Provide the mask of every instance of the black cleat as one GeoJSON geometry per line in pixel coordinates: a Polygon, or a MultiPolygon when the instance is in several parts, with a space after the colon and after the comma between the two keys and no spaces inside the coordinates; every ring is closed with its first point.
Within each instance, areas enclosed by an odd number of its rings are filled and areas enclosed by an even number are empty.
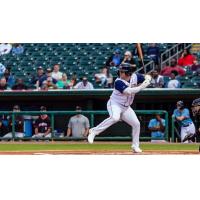
{"type": "Polygon", "coordinates": [[[184,142],[188,140],[192,140],[195,136],[196,135],[191,133],[187,135],[186,135],[182,142],[184,142]]]}

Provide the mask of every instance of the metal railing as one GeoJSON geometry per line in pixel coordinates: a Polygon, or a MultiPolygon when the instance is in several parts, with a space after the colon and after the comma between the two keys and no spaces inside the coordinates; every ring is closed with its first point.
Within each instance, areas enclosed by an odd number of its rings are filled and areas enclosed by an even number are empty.
{"type": "Polygon", "coordinates": [[[155,68],[155,64],[153,60],[149,61],[146,65],[145,63],[144,67],[142,67],[136,70],[136,74],[137,73],[141,72],[146,74],[147,73],[153,71],[155,68]]]}
{"type": "MultiPolygon", "coordinates": [[[[95,115],[106,115],[109,113],[106,111],[83,111],[79,112],[75,111],[48,111],[44,112],[38,111],[24,111],[18,112],[4,111],[0,111],[0,115],[10,115],[12,120],[12,136],[11,138],[7,138],[1,137],[0,139],[5,140],[9,139],[16,140],[39,140],[49,140],[47,139],[54,140],[82,140],[87,138],[81,138],[67,137],[59,138],[54,135],[55,123],[55,115],[68,115],[81,114],[85,114],[90,116],[90,121],[91,127],[94,127],[94,119],[95,115]],[[49,117],[50,115],[51,125],[51,137],[49,138],[35,138],[29,137],[17,138],[15,135],[15,120],[16,116],[23,115],[24,117],[31,116],[37,116],[40,114],[48,114],[49,117]]],[[[164,140],[169,141],[168,117],[168,112],[163,110],[135,110],[136,114],[143,115],[152,115],[159,114],[164,115],[165,121],[165,136],[164,140]]],[[[123,136],[118,137],[112,136],[114,137],[103,137],[99,136],[95,138],[98,140],[131,140],[131,137],[121,137],[123,136]]],[[[156,139],[157,138],[146,137],[142,137],[139,139],[144,140],[156,139]]]]}
{"type": "Polygon", "coordinates": [[[177,44],[172,47],[161,54],[161,59],[160,57],[161,61],[161,69],[167,64],[165,63],[169,63],[169,67],[171,64],[171,59],[176,58],[177,61],[180,56],[180,54],[183,50],[184,49],[186,48],[187,49],[191,47],[192,45],[192,43],[189,44],[185,43],[180,43],[178,44],[177,44]]]}

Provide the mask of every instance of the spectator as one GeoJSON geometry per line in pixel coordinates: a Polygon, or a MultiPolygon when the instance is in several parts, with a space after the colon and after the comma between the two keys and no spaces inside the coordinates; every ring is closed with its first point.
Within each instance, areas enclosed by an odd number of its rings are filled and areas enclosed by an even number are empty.
{"type": "Polygon", "coordinates": [[[57,89],[56,83],[55,85],[53,82],[53,78],[52,77],[48,77],[47,80],[43,81],[42,89],[46,88],[44,89],[46,89],[47,86],[48,88],[49,89],[57,89]]]}
{"type": "Polygon", "coordinates": [[[74,89],[83,89],[90,90],[95,88],[93,86],[92,83],[89,82],[87,78],[88,77],[83,77],[81,82],[77,83],[74,87],[74,89]]]}
{"type": "MultiPolygon", "coordinates": [[[[24,136],[24,119],[22,115],[15,115],[15,137],[19,138],[23,138],[24,136]]],[[[12,138],[12,116],[8,116],[8,123],[9,133],[8,133],[2,137],[7,138],[9,139],[12,138]]],[[[13,108],[13,112],[20,112],[20,108],[19,105],[15,105],[13,108]]]]}
{"type": "Polygon", "coordinates": [[[9,54],[12,48],[12,45],[7,43],[1,43],[0,46],[0,57],[2,55],[9,54]]]}
{"type": "Polygon", "coordinates": [[[42,87],[43,81],[47,81],[48,77],[50,81],[51,80],[53,81],[51,82],[55,85],[57,82],[57,80],[53,78],[52,77],[52,72],[51,68],[47,68],[46,73],[46,74],[39,78],[39,87],[42,87]]]}
{"type": "MultiPolygon", "coordinates": [[[[45,137],[46,138],[50,138],[51,136],[51,125],[49,116],[46,114],[42,113],[35,122],[34,127],[34,136],[33,134],[32,138],[41,138],[45,137]]],[[[47,110],[45,106],[41,106],[40,109],[41,112],[46,112],[47,110]]]]}
{"type": "Polygon", "coordinates": [[[57,81],[62,79],[62,75],[63,73],[58,70],[60,70],[60,66],[61,65],[57,64],[55,65],[54,65],[52,74],[52,78],[56,79],[57,81]]]}
{"type": "Polygon", "coordinates": [[[73,83],[69,80],[68,79],[67,74],[65,73],[62,74],[62,79],[57,82],[56,84],[57,88],[62,89],[70,89],[72,87],[73,83]]]}
{"type": "Polygon", "coordinates": [[[165,120],[161,118],[161,117],[158,113],[157,115],[156,113],[155,118],[151,119],[149,123],[148,127],[151,132],[151,136],[152,138],[151,142],[161,142],[165,141],[164,138],[165,122],[165,120]]]}
{"type": "Polygon", "coordinates": [[[163,76],[159,75],[158,71],[156,70],[152,71],[151,74],[152,78],[151,83],[149,87],[154,88],[163,88],[164,86],[164,81],[163,76]]]}
{"type": "Polygon", "coordinates": [[[8,132],[8,128],[5,124],[2,118],[0,120],[0,137],[2,137],[6,135],[9,131],[8,132]]]}
{"type": "Polygon", "coordinates": [[[107,87],[111,88],[112,86],[113,81],[113,77],[111,73],[110,73],[108,68],[106,67],[104,67],[101,71],[100,73],[96,74],[95,75],[96,83],[100,83],[99,82],[106,87],[107,87]]]}
{"type": "Polygon", "coordinates": [[[77,106],[76,107],[77,114],[74,116],[70,118],[67,131],[67,137],[71,136],[73,137],[82,138],[87,137],[89,130],[90,126],[88,118],[81,114],[80,115],[81,109],[81,107],[77,106]]]}
{"type": "Polygon", "coordinates": [[[12,87],[12,90],[27,90],[28,88],[24,83],[23,79],[19,78],[18,78],[15,85],[12,87]]]}
{"type": "Polygon", "coordinates": [[[196,70],[200,69],[200,63],[199,65],[198,60],[194,60],[193,65],[191,67],[192,72],[193,71],[198,71],[196,70]]]}
{"type": "Polygon", "coordinates": [[[160,52],[158,45],[157,47],[155,43],[150,43],[148,48],[147,49],[147,56],[149,56],[155,63],[157,66],[159,64],[160,52]]]}
{"type": "Polygon", "coordinates": [[[174,110],[173,115],[177,121],[181,128],[181,133],[180,138],[181,136],[181,142],[187,143],[189,142],[188,140],[184,141],[185,138],[188,137],[189,134],[195,134],[195,127],[193,122],[191,118],[190,119],[190,114],[188,109],[184,107],[184,105],[183,101],[178,101],[176,105],[177,107],[178,108],[174,110]]]}
{"type": "Polygon", "coordinates": [[[2,77],[4,75],[6,68],[1,62],[0,64],[0,77],[2,77]]]}
{"type": "Polygon", "coordinates": [[[6,78],[4,77],[3,76],[0,80],[0,90],[9,90],[10,89],[7,84],[6,78]]]}
{"type": "Polygon", "coordinates": [[[124,55],[124,57],[121,63],[121,64],[125,64],[126,63],[130,64],[130,66],[134,68],[134,72],[136,69],[136,65],[134,60],[132,56],[132,53],[130,51],[126,51],[124,55]]]}
{"type": "Polygon", "coordinates": [[[178,65],[181,66],[189,66],[193,65],[195,58],[192,54],[191,54],[189,49],[184,49],[184,50],[181,56],[178,61],[178,65]]]}
{"type": "Polygon", "coordinates": [[[72,75],[71,80],[72,87],[71,85],[72,89],[77,83],[77,75],[75,71],[72,75]]]}
{"type": "Polygon", "coordinates": [[[42,67],[43,66],[39,66],[37,69],[37,73],[35,77],[35,75],[33,75],[31,80],[31,84],[37,86],[35,87],[39,88],[39,79],[44,75],[44,71],[42,67]]]}
{"type": "Polygon", "coordinates": [[[10,69],[11,68],[6,68],[5,72],[4,73],[4,77],[5,77],[9,88],[13,88],[12,87],[15,83],[15,79],[13,75],[11,74],[10,69]]]}
{"type": "Polygon", "coordinates": [[[182,67],[177,66],[177,63],[175,59],[172,59],[171,62],[171,66],[167,66],[162,69],[160,74],[164,76],[168,76],[169,77],[171,76],[171,72],[173,71],[177,71],[178,73],[178,75],[183,76],[184,76],[186,72],[185,71],[182,67]]]}
{"type": "Polygon", "coordinates": [[[23,53],[24,51],[24,49],[22,45],[20,44],[14,44],[12,50],[12,54],[15,55],[19,55],[23,53]]]}
{"type": "Polygon", "coordinates": [[[181,86],[181,85],[180,81],[176,79],[178,74],[177,71],[172,71],[171,74],[171,80],[168,82],[167,87],[168,88],[175,89],[176,88],[180,88],[181,86]]]}
{"type": "Polygon", "coordinates": [[[116,49],[111,57],[109,57],[109,58],[106,62],[106,66],[110,67],[115,66],[119,66],[122,60],[121,57],[121,53],[119,49],[116,49]]]}

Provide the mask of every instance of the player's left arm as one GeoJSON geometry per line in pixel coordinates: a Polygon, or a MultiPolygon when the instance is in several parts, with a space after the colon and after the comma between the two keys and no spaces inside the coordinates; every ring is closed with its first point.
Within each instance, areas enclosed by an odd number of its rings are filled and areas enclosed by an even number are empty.
{"type": "Polygon", "coordinates": [[[44,136],[48,135],[51,131],[51,126],[50,119],[47,124],[47,128],[48,126],[46,133],[45,131],[44,136]]]}
{"type": "Polygon", "coordinates": [[[177,120],[182,121],[182,120],[190,118],[189,114],[189,110],[187,109],[185,109],[182,114],[182,116],[177,117],[176,116],[177,120]]]}
{"type": "Polygon", "coordinates": [[[89,132],[90,124],[88,118],[85,118],[85,131],[83,135],[85,137],[87,137],[89,132]]]}

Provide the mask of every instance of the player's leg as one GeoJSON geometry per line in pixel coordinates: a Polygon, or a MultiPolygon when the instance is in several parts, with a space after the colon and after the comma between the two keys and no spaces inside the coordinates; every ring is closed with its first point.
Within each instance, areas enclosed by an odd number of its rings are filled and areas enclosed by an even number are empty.
{"type": "Polygon", "coordinates": [[[181,127],[181,142],[186,143],[188,143],[188,140],[184,140],[188,133],[187,132],[187,128],[185,127],[181,127]]]}
{"type": "Polygon", "coordinates": [[[186,136],[184,137],[182,141],[184,142],[187,141],[192,141],[195,137],[196,130],[194,124],[192,123],[187,127],[185,127],[186,131],[184,132],[186,132],[186,136]]]}
{"type": "Polygon", "coordinates": [[[120,120],[120,116],[122,111],[120,107],[118,105],[110,103],[112,102],[110,101],[108,101],[107,105],[107,109],[109,113],[109,117],[102,122],[97,126],[89,130],[88,141],[89,143],[93,143],[93,141],[96,135],[98,135],[112,125],[120,120]]]}
{"type": "Polygon", "coordinates": [[[132,126],[132,147],[135,152],[139,152],[139,153],[143,151],[139,148],[139,144],[140,128],[140,123],[135,113],[131,107],[130,107],[124,112],[123,112],[121,117],[123,121],[125,121],[127,123],[131,126],[132,126]]]}

